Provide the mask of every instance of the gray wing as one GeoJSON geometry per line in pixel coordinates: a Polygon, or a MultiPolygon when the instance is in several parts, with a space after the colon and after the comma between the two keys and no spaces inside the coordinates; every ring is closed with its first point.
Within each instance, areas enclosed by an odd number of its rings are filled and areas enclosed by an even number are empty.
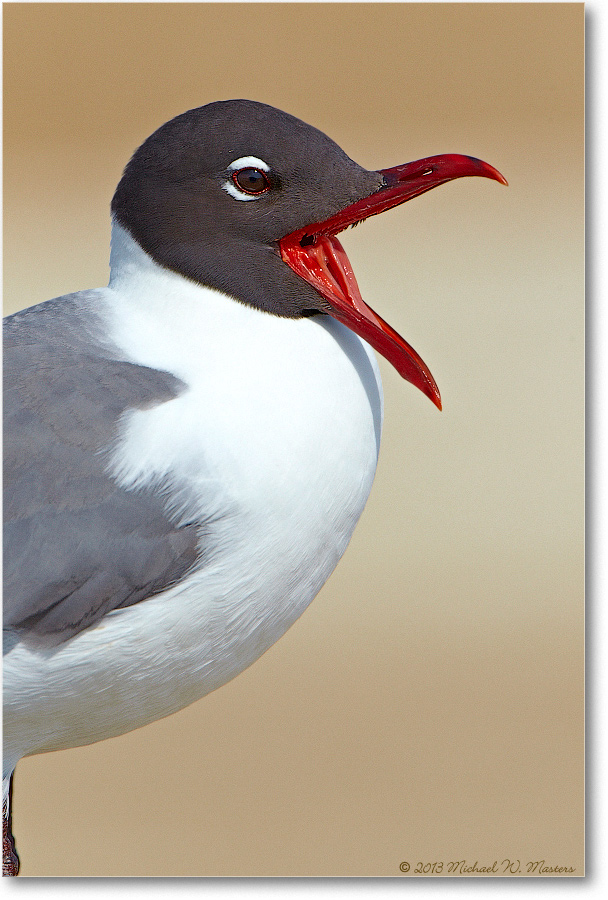
{"type": "Polygon", "coordinates": [[[184,388],[183,382],[169,374],[112,357],[96,334],[95,292],[83,292],[38,305],[5,320],[4,357],[4,519],[4,626],[20,630],[22,638],[53,645],[62,642],[101,619],[109,610],[134,604],[180,580],[197,561],[200,523],[177,524],[167,513],[160,488],[155,491],[124,491],[106,474],[104,450],[111,447],[119,418],[128,409],[146,407],[174,399],[184,388]]]}

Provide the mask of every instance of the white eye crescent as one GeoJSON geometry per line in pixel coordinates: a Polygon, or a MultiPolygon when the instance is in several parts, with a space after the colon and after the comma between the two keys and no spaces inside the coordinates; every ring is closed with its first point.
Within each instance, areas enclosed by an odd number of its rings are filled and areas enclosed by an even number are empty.
{"type": "Polygon", "coordinates": [[[266,175],[270,170],[270,166],[262,160],[254,156],[245,156],[235,160],[227,167],[228,179],[222,184],[222,188],[235,199],[245,201],[256,200],[270,189],[270,182],[266,175]]]}

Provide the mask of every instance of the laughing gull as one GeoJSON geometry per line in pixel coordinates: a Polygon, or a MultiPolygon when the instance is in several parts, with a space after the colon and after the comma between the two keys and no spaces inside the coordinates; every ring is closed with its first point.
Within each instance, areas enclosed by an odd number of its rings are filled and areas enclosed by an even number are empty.
{"type": "Polygon", "coordinates": [[[113,199],[109,287],[65,295],[17,313],[5,321],[5,420],[4,873],[16,874],[19,866],[11,831],[10,804],[13,771],[22,756],[83,745],[130,731],[179,710],[235,677],[269,648],[305,610],[342,557],[368,496],[376,468],[382,422],[382,389],[373,347],[441,409],[439,392],[430,371],[413,349],[363,301],[337,232],[460,176],[482,176],[506,183],[496,169],[472,157],[444,154],[373,172],[360,167],[324,134],[294,117],[262,103],[236,99],[192,109],[166,123],[142,144],[126,167],[113,199]]]}

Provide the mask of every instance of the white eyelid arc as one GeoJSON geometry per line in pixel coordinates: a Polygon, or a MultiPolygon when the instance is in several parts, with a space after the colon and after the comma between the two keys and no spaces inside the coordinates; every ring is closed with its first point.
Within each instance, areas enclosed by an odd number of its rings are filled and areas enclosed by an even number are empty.
{"type": "Polygon", "coordinates": [[[228,167],[228,171],[233,172],[243,168],[258,168],[265,172],[270,172],[270,166],[262,160],[253,156],[246,156],[237,159],[230,163],[228,167]]]}
{"type": "MultiPolygon", "coordinates": [[[[231,173],[246,168],[257,168],[264,172],[270,172],[270,166],[262,160],[253,156],[246,156],[237,159],[230,163],[226,170],[231,173]]],[[[232,178],[222,183],[222,188],[231,196],[235,199],[242,201],[258,200],[261,195],[248,194],[239,190],[232,178]]]]}

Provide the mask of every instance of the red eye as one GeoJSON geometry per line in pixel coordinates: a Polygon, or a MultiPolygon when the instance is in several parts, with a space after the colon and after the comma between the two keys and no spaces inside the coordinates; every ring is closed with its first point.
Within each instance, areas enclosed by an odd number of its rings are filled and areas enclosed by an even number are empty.
{"type": "Polygon", "coordinates": [[[247,167],[239,170],[232,174],[232,178],[237,187],[244,192],[253,195],[260,195],[270,189],[270,183],[265,173],[259,169],[251,167],[247,167]]]}

